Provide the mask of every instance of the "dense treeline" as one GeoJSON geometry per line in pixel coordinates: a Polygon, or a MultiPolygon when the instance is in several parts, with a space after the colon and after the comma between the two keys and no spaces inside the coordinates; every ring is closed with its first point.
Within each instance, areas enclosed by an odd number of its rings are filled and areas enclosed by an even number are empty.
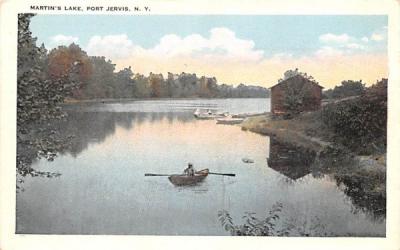
{"type": "MultiPolygon", "coordinates": [[[[85,52],[83,59],[85,67],[82,71],[84,79],[78,91],[74,93],[73,98],[82,99],[113,98],[187,98],[191,97],[210,98],[237,98],[260,97],[265,98],[269,94],[266,88],[255,86],[248,86],[241,84],[236,87],[224,84],[221,85],[217,84],[217,79],[203,76],[199,77],[197,75],[183,72],[180,74],[173,74],[169,72],[166,78],[161,74],[151,73],[147,76],[133,72],[130,66],[119,71],[115,72],[115,66],[111,61],[101,57],[87,56],[85,52]]],[[[51,51],[49,55],[58,54],[58,50],[70,49],[72,52],[77,45],[72,44],[68,47],[62,46],[51,51]]]]}
{"type": "Polygon", "coordinates": [[[332,89],[329,89],[323,92],[323,98],[335,99],[348,97],[353,96],[358,96],[364,94],[366,89],[365,84],[363,84],[362,80],[356,81],[350,80],[346,80],[348,81],[342,81],[340,86],[336,86],[332,89]]]}
{"type": "Polygon", "coordinates": [[[186,73],[176,74],[168,73],[166,78],[161,74],[150,73],[148,77],[132,71],[131,66],[116,72],[115,65],[104,57],[89,56],[77,45],[74,43],[68,46],[60,46],[50,51],[47,62],[49,75],[54,77],[58,77],[70,71],[73,66],[79,65],[79,70],[78,75],[81,82],[77,90],[74,91],[71,97],[77,99],[125,98],[188,98],[192,97],[209,98],[240,98],[259,97],[264,98],[269,95],[268,89],[258,86],[248,86],[241,84],[235,88],[231,85],[224,84],[218,85],[216,77],[207,77],[203,76],[199,77],[195,74],[186,73]]]}

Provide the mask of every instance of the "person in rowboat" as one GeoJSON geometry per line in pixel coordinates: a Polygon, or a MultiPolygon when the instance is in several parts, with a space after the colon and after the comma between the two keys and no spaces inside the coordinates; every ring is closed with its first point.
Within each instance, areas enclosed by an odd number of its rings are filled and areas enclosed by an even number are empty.
{"type": "Polygon", "coordinates": [[[188,175],[189,176],[194,176],[195,172],[194,167],[193,169],[193,165],[192,163],[188,163],[188,167],[184,170],[184,174],[188,175]]]}

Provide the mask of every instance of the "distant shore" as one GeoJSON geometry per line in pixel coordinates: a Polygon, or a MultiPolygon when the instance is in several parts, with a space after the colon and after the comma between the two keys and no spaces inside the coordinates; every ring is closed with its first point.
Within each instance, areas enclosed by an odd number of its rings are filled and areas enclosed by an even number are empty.
{"type": "Polygon", "coordinates": [[[86,103],[106,103],[134,101],[149,101],[156,100],[154,101],[161,100],[209,100],[216,99],[220,100],[225,99],[268,99],[271,97],[217,97],[213,98],[195,97],[163,97],[159,98],[116,98],[94,99],[65,99],[64,104],[86,103]]]}

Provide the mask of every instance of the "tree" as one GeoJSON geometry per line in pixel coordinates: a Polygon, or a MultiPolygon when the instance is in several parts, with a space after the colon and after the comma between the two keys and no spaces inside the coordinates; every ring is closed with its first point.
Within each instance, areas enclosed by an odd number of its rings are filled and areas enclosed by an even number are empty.
{"type": "Polygon", "coordinates": [[[148,80],[149,81],[149,85],[151,89],[151,97],[157,97],[155,98],[165,97],[167,94],[167,89],[165,84],[164,79],[162,74],[156,74],[150,73],[148,80]]]}
{"type": "Polygon", "coordinates": [[[149,85],[148,80],[144,75],[139,74],[135,74],[134,79],[133,77],[134,85],[133,87],[134,91],[134,97],[139,98],[146,98],[150,97],[151,93],[151,89],[149,85]]]}
{"type": "Polygon", "coordinates": [[[332,98],[333,93],[333,89],[330,89],[323,91],[322,96],[323,99],[327,99],[332,98]]]}
{"type": "Polygon", "coordinates": [[[32,38],[29,29],[30,19],[35,15],[31,14],[20,14],[18,21],[18,76],[17,81],[18,97],[17,101],[18,123],[22,128],[25,123],[56,118],[63,114],[60,110],[58,105],[63,102],[65,97],[69,95],[76,86],[79,80],[76,78],[79,68],[77,65],[71,65],[68,71],[64,72],[56,77],[51,77],[48,73],[46,66],[47,58],[46,51],[43,45],[40,48],[36,46],[36,38],[32,38]]]}
{"type": "Polygon", "coordinates": [[[378,149],[382,151],[386,149],[387,117],[387,79],[383,79],[374,85],[366,89],[364,93],[360,97],[347,100],[340,102],[337,104],[330,104],[325,106],[322,113],[324,123],[334,131],[339,137],[344,139],[339,142],[351,149],[360,153],[365,153],[369,154],[378,149]]]}
{"type": "Polygon", "coordinates": [[[133,97],[134,87],[133,73],[130,66],[127,68],[125,68],[116,73],[115,74],[115,97],[120,98],[129,98],[133,97]]]}
{"type": "Polygon", "coordinates": [[[29,28],[31,18],[35,15],[31,14],[18,14],[18,59],[17,63],[18,67],[17,74],[17,174],[21,176],[29,175],[36,176],[41,175],[52,176],[52,173],[36,171],[30,167],[31,163],[38,157],[43,157],[52,160],[60,148],[64,146],[64,140],[58,137],[56,132],[47,128],[47,125],[50,120],[65,118],[65,114],[61,109],[60,104],[64,101],[65,97],[69,96],[79,83],[77,76],[78,72],[76,65],[72,65],[68,71],[64,72],[56,77],[49,77],[47,69],[48,58],[44,46],[36,47],[36,38],[33,38],[29,28]]]}
{"type": "Polygon", "coordinates": [[[48,58],[48,74],[51,79],[56,79],[66,75],[75,67],[77,72],[76,76],[81,83],[73,94],[73,97],[80,98],[82,97],[82,90],[88,82],[89,78],[91,77],[92,71],[92,65],[89,58],[86,53],[76,44],[73,43],[68,46],[60,46],[50,51],[48,58]]]}
{"type": "Polygon", "coordinates": [[[300,79],[295,79],[297,80],[289,82],[284,85],[285,91],[284,103],[285,108],[288,112],[288,116],[290,117],[294,115],[298,114],[309,107],[314,107],[319,104],[319,99],[314,96],[312,86],[306,83],[300,79]]]}
{"type": "Polygon", "coordinates": [[[346,80],[348,81],[342,81],[340,86],[337,86],[333,89],[332,94],[332,98],[340,98],[352,96],[362,95],[365,91],[365,84],[362,83],[362,80],[356,81],[350,80],[346,80]]]}
{"type": "Polygon", "coordinates": [[[304,93],[302,93],[302,90],[298,85],[294,84],[287,84],[285,89],[285,93],[284,102],[283,104],[285,108],[288,112],[289,116],[296,115],[294,114],[298,114],[301,112],[304,101],[304,93]]]}
{"type": "Polygon", "coordinates": [[[116,78],[114,74],[115,66],[110,60],[106,60],[104,56],[93,56],[89,58],[91,63],[92,71],[87,84],[83,89],[83,96],[86,98],[111,98],[115,97],[115,84],[116,78]]]}
{"type": "Polygon", "coordinates": [[[300,73],[298,70],[298,68],[294,69],[296,70],[291,70],[291,69],[284,72],[284,75],[283,80],[285,80],[297,75],[301,74],[300,73]]]}
{"type": "Polygon", "coordinates": [[[318,97],[313,93],[313,86],[318,84],[311,75],[306,74],[308,73],[300,72],[297,68],[294,70],[287,70],[284,74],[284,80],[282,80],[287,82],[282,83],[283,90],[285,94],[284,96],[283,105],[287,111],[286,118],[290,118],[294,115],[298,114],[304,110],[311,110],[318,106],[320,101],[318,97]],[[301,77],[294,77],[299,75],[301,77]],[[293,79],[286,80],[290,78],[293,79]]]}

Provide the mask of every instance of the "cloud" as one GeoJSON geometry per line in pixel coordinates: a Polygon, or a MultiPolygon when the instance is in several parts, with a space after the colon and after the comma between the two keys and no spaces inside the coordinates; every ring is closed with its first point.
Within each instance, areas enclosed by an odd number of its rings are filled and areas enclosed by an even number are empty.
{"type": "Polygon", "coordinates": [[[330,33],[326,33],[328,34],[324,34],[320,36],[319,35],[319,40],[324,43],[345,43],[349,42],[352,38],[350,36],[346,34],[342,34],[338,35],[330,33]]]}
{"type": "Polygon", "coordinates": [[[362,50],[366,49],[366,46],[363,45],[358,43],[349,43],[345,45],[346,48],[354,50],[362,50]]]}
{"type": "Polygon", "coordinates": [[[59,34],[50,38],[51,42],[52,43],[56,45],[68,45],[72,43],[76,43],[80,40],[79,39],[78,37],[62,35],[63,34],[59,34]]]}
{"type": "Polygon", "coordinates": [[[147,75],[151,72],[161,73],[165,76],[167,72],[179,73],[184,72],[190,72],[198,75],[215,76],[219,83],[237,84],[242,83],[259,84],[265,86],[273,86],[287,69],[297,68],[312,75],[326,87],[332,87],[344,79],[362,79],[366,82],[373,82],[377,79],[387,75],[386,54],[380,49],[373,50],[371,46],[384,46],[383,43],[372,43],[363,38],[353,37],[347,34],[324,34],[319,37],[322,46],[310,54],[301,56],[293,55],[288,51],[266,56],[263,50],[257,49],[254,41],[240,37],[230,29],[223,27],[217,27],[210,30],[207,35],[195,34],[180,36],[176,34],[165,34],[153,47],[145,48],[136,43],[125,34],[91,37],[85,49],[89,55],[105,56],[113,61],[116,65],[117,70],[131,66],[135,72],[147,75]]]}
{"type": "Polygon", "coordinates": [[[338,34],[327,33],[319,36],[319,41],[323,43],[323,46],[316,51],[315,55],[319,57],[336,56],[353,53],[366,48],[360,44],[359,44],[357,39],[347,34],[342,34],[336,35],[338,34]]]}
{"type": "Polygon", "coordinates": [[[335,57],[343,55],[343,51],[339,49],[334,48],[329,46],[323,46],[315,52],[315,54],[316,56],[321,58],[328,57],[335,57]]]}
{"type": "Polygon", "coordinates": [[[86,45],[86,50],[89,55],[98,56],[104,56],[111,59],[115,59],[127,57],[131,56],[132,52],[138,48],[133,43],[126,34],[121,34],[119,35],[96,36],[92,36],[89,40],[87,47],[86,45]]]}
{"type": "Polygon", "coordinates": [[[321,48],[317,50],[315,54],[318,56],[328,56],[332,55],[334,56],[338,55],[353,54],[364,53],[369,52],[384,51],[386,45],[381,42],[386,40],[385,27],[383,27],[377,31],[373,32],[370,36],[357,37],[351,36],[345,33],[341,34],[335,34],[329,33],[323,34],[319,36],[319,40],[322,44],[321,48]],[[371,43],[370,41],[374,41],[376,43],[371,43]]]}
{"type": "Polygon", "coordinates": [[[204,37],[198,34],[189,35],[185,37],[181,37],[175,34],[168,34],[162,37],[157,45],[152,48],[146,49],[140,46],[136,45],[128,38],[126,34],[109,36],[95,36],[90,39],[86,49],[90,55],[103,55],[112,59],[116,59],[127,58],[132,56],[139,57],[152,57],[160,59],[169,59],[178,57],[183,58],[194,58],[206,60],[228,61],[236,60],[237,61],[260,61],[263,57],[264,51],[255,49],[255,41],[238,38],[232,30],[222,27],[210,29],[210,37],[204,37]]]}

